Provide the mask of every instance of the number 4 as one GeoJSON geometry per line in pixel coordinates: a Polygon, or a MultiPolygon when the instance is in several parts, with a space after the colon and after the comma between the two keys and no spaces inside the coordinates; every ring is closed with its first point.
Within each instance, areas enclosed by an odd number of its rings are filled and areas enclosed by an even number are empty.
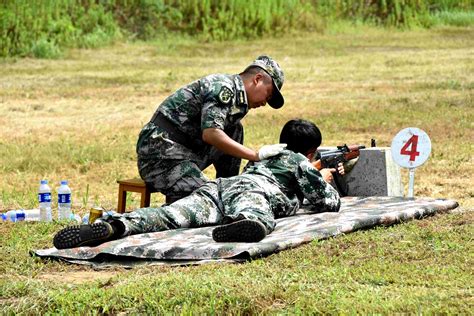
{"type": "Polygon", "coordinates": [[[415,161],[416,157],[420,155],[420,152],[417,151],[418,137],[418,135],[413,135],[405,144],[401,149],[400,154],[403,155],[409,155],[410,157],[409,161],[415,161]],[[409,147],[411,146],[410,150],[408,150],[408,146],[409,147]]]}

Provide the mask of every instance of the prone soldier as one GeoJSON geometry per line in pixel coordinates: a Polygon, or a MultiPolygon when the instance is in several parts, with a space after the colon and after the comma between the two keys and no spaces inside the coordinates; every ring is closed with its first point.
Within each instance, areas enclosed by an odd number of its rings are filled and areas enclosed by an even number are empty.
{"type": "Polygon", "coordinates": [[[277,218],[294,215],[305,198],[310,205],[309,209],[315,212],[337,212],[340,207],[340,198],[338,193],[326,180],[324,174],[335,172],[335,169],[318,171],[311,162],[322,139],[319,129],[312,122],[301,120],[291,120],[284,125],[280,137],[280,142],[287,142],[289,150],[284,150],[279,154],[257,162],[250,162],[241,175],[209,181],[188,196],[168,205],[155,208],[142,208],[132,212],[123,214],[108,214],[91,225],[77,225],[64,228],[55,235],[53,242],[56,248],[61,249],[82,246],[94,246],[110,240],[121,238],[128,235],[182,228],[191,228],[215,225],[222,225],[214,228],[212,235],[216,242],[258,242],[274,230],[277,218]]]}

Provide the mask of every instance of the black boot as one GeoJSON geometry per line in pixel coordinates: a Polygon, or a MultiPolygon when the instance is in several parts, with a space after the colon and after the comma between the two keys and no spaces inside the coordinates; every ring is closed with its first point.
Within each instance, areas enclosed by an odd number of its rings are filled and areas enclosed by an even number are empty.
{"type": "Polygon", "coordinates": [[[229,224],[216,227],[211,234],[215,242],[257,242],[263,239],[266,235],[266,228],[261,222],[252,220],[245,219],[243,220],[237,221],[229,224]]]}
{"type": "Polygon", "coordinates": [[[106,222],[98,222],[98,223],[83,225],[76,225],[67,227],[61,230],[54,236],[53,243],[57,249],[63,249],[84,246],[95,246],[110,240],[113,240],[116,235],[113,226],[106,222]]]}

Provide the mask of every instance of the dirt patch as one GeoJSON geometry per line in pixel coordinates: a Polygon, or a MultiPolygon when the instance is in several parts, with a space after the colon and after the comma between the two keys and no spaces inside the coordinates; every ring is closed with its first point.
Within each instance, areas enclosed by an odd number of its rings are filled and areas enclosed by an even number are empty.
{"type": "Polygon", "coordinates": [[[119,273],[116,271],[71,271],[69,272],[61,272],[44,274],[39,276],[40,281],[41,280],[55,282],[67,283],[72,284],[79,284],[96,281],[98,280],[105,281],[117,275],[119,273]]]}

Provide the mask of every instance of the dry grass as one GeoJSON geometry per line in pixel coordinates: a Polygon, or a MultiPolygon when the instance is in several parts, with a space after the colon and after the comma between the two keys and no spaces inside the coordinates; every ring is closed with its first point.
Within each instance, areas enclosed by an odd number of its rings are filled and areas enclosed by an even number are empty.
{"type": "Polygon", "coordinates": [[[355,34],[321,35],[307,34],[279,41],[271,40],[247,43],[200,44],[189,41],[167,41],[150,44],[124,44],[105,49],[72,51],[67,59],[53,61],[26,59],[3,63],[0,72],[0,116],[2,147],[2,197],[0,208],[34,207],[37,182],[42,178],[50,179],[56,185],[63,178],[69,179],[74,192],[74,208],[86,209],[96,202],[110,208],[115,206],[117,178],[136,176],[135,155],[135,142],[140,129],[152,115],[158,103],[177,87],[212,72],[236,73],[263,51],[275,57],[285,69],[287,79],[283,89],[288,104],[279,112],[268,108],[251,111],[244,122],[247,131],[246,144],[256,148],[262,144],[275,142],[281,125],[290,118],[303,117],[315,120],[323,129],[325,146],[347,142],[368,144],[370,138],[376,138],[380,146],[389,146],[392,138],[403,127],[414,126],[424,129],[433,141],[433,153],[428,163],[417,172],[416,195],[451,197],[460,200],[462,205],[472,207],[473,190],[466,183],[472,183],[473,109],[473,85],[472,30],[396,33],[367,29],[355,34]]]}

